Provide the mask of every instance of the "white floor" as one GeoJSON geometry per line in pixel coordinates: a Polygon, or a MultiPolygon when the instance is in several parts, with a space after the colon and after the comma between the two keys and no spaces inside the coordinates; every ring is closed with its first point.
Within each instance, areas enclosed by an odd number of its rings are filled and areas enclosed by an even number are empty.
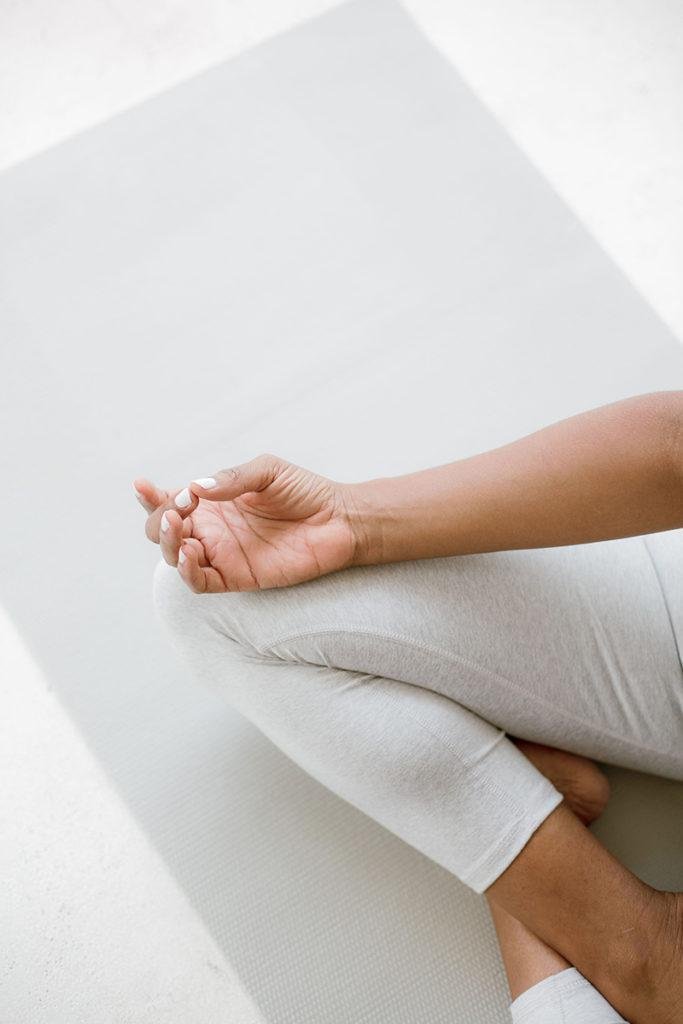
{"type": "Polygon", "coordinates": [[[65,1024],[77,1021],[148,1024],[219,1024],[228,1006],[235,1024],[262,1024],[262,1018],[240,986],[226,959],[138,827],[66,715],[9,620],[0,611],[0,677],[3,682],[3,714],[0,720],[0,769],[3,778],[1,868],[3,883],[3,939],[0,945],[0,1021],[12,1024],[37,1020],[65,1024]],[[149,950],[155,950],[152,970],[149,950]]]}
{"type": "MultiPolygon", "coordinates": [[[[404,4],[431,40],[452,60],[463,76],[670,327],[683,339],[683,117],[683,6],[674,0],[495,0],[404,0],[404,4]]],[[[336,5],[333,0],[145,0],[70,0],[64,5],[42,0],[5,1],[0,13],[0,168],[21,160],[299,22],[336,5]]]]}

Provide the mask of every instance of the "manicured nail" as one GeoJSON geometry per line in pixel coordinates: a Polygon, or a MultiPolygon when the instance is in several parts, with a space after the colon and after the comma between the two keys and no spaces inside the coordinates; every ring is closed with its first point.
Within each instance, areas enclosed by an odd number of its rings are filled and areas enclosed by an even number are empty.
{"type": "Polygon", "coordinates": [[[211,477],[206,478],[199,478],[191,481],[204,489],[211,489],[217,486],[217,482],[215,478],[211,477]]]}
{"type": "Polygon", "coordinates": [[[186,556],[182,548],[179,551],[178,558],[178,562],[181,564],[185,562],[186,560],[186,556]]]}
{"type": "Polygon", "coordinates": [[[167,532],[170,526],[170,523],[167,517],[167,513],[165,511],[162,515],[160,525],[163,532],[167,532]]]}
{"type": "Polygon", "coordinates": [[[183,509],[189,507],[192,502],[192,497],[188,488],[184,488],[175,498],[175,503],[177,507],[183,509]]]}

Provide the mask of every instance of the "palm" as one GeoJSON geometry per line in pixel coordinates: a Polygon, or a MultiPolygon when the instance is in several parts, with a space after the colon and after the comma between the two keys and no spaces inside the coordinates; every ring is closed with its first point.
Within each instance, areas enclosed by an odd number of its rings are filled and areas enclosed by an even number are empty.
{"type": "Polygon", "coordinates": [[[349,563],[353,550],[353,536],[348,523],[331,496],[291,493],[276,480],[266,491],[242,496],[229,501],[201,501],[186,521],[184,533],[200,542],[203,553],[202,562],[217,571],[226,590],[235,591],[288,586],[340,569],[349,563]]]}

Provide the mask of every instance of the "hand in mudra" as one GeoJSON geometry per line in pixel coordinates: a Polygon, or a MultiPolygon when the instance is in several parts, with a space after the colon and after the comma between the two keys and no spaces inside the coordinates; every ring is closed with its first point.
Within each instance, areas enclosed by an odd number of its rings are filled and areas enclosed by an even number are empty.
{"type": "Polygon", "coordinates": [[[244,464],[195,481],[182,490],[167,492],[140,477],[134,483],[140,502],[148,513],[146,536],[159,545],[165,560],[177,568],[186,585],[199,594],[286,587],[352,565],[356,544],[345,486],[268,454],[244,464]]]}

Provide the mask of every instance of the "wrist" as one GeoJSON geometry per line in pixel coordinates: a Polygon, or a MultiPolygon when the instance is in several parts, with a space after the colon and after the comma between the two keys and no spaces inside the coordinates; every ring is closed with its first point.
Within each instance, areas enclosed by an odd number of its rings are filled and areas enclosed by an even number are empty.
{"type": "MultiPolygon", "coordinates": [[[[355,547],[352,565],[376,564],[460,554],[468,551],[471,516],[464,501],[455,502],[452,495],[463,488],[462,463],[454,463],[393,477],[382,477],[356,484],[342,485],[355,547]]],[[[472,550],[488,549],[474,546],[472,550]]]]}
{"type": "Polygon", "coordinates": [[[353,551],[350,562],[351,566],[378,564],[383,562],[392,560],[386,549],[388,512],[380,499],[380,481],[371,480],[355,484],[341,484],[340,489],[343,508],[353,540],[353,551]]]}

